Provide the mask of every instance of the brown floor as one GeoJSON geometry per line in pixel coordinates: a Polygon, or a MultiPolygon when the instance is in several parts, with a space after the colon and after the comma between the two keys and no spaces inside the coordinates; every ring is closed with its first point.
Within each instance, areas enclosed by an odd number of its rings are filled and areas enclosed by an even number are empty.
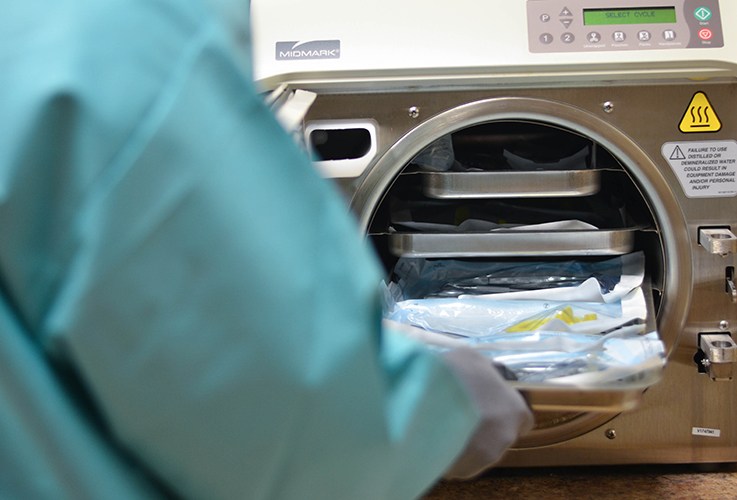
{"type": "Polygon", "coordinates": [[[474,480],[465,482],[440,482],[422,500],[508,499],[573,499],[577,500],[592,499],[622,499],[626,500],[655,499],[720,500],[737,499],[737,464],[726,465],[618,466],[517,469],[494,469],[474,480]]]}

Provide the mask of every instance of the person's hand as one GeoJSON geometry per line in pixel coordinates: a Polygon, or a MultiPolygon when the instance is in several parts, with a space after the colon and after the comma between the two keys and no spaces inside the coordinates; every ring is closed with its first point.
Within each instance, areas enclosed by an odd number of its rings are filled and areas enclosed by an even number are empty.
{"type": "Polygon", "coordinates": [[[520,393],[509,385],[489,359],[468,348],[460,348],[445,352],[444,358],[448,365],[462,383],[473,400],[481,416],[479,424],[462,453],[444,475],[445,479],[468,479],[482,472],[500,460],[506,450],[523,434],[532,428],[534,421],[530,408],[520,393]]]}

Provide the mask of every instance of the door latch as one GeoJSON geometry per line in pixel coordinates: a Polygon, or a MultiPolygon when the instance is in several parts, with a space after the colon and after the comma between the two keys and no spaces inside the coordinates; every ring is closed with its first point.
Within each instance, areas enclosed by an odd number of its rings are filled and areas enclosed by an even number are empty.
{"type": "Polygon", "coordinates": [[[737,345],[728,333],[711,333],[707,334],[700,334],[699,339],[700,355],[699,357],[701,366],[699,370],[708,374],[712,380],[719,381],[727,381],[732,379],[734,367],[737,362],[737,345]]]}
{"type": "Polygon", "coordinates": [[[730,253],[737,253],[737,238],[729,228],[699,228],[699,244],[712,254],[722,255],[726,255],[730,253]]]}

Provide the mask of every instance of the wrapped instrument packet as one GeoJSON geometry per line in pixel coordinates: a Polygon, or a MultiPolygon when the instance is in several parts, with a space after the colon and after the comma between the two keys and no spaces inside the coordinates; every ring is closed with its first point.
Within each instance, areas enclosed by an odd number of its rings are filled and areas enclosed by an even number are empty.
{"type": "MultiPolygon", "coordinates": [[[[517,292],[541,289],[545,292],[535,292],[549,297],[554,288],[563,287],[567,288],[584,283],[588,279],[595,278],[603,295],[616,291],[610,298],[620,298],[625,293],[642,284],[644,277],[644,256],[641,251],[597,262],[579,261],[575,260],[552,262],[505,261],[489,262],[448,259],[400,258],[394,267],[392,281],[399,289],[396,300],[404,299],[438,297],[456,297],[464,294],[471,295],[498,294],[508,292],[517,292]]],[[[519,294],[518,298],[536,298],[519,294]]]]}
{"type": "MultiPolygon", "coordinates": [[[[457,281],[487,281],[493,278],[493,272],[470,278],[466,271],[485,263],[454,262],[447,263],[432,262],[425,268],[426,262],[399,262],[394,276],[400,281],[391,283],[387,287],[388,304],[384,312],[387,320],[412,327],[414,337],[440,350],[461,346],[477,349],[505,368],[517,380],[527,382],[566,383],[604,383],[635,377],[649,370],[663,368],[664,347],[656,332],[648,331],[648,307],[642,287],[644,276],[644,258],[640,252],[603,262],[561,266],[559,271],[569,267],[567,283],[578,283],[571,286],[560,286],[560,275],[551,279],[552,287],[498,293],[438,295],[437,290],[446,288],[452,274],[457,281]],[[427,294],[418,298],[406,298],[400,283],[411,283],[410,290],[427,294]],[[413,279],[422,273],[430,278],[424,286],[413,279]]],[[[539,283],[543,281],[538,264],[516,264],[513,274],[518,278],[524,276],[524,266],[539,273],[531,281],[539,283]]],[[[509,263],[497,268],[509,269],[509,263]]]]}

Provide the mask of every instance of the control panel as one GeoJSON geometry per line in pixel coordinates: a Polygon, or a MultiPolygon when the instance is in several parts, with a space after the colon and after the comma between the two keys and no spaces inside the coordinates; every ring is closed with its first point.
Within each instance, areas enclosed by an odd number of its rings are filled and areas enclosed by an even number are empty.
{"type": "Polygon", "coordinates": [[[577,52],[628,50],[653,50],[694,48],[698,49],[724,47],[719,0],[654,0],[646,2],[639,0],[527,0],[529,50],[534,53],[577,52]]]}

